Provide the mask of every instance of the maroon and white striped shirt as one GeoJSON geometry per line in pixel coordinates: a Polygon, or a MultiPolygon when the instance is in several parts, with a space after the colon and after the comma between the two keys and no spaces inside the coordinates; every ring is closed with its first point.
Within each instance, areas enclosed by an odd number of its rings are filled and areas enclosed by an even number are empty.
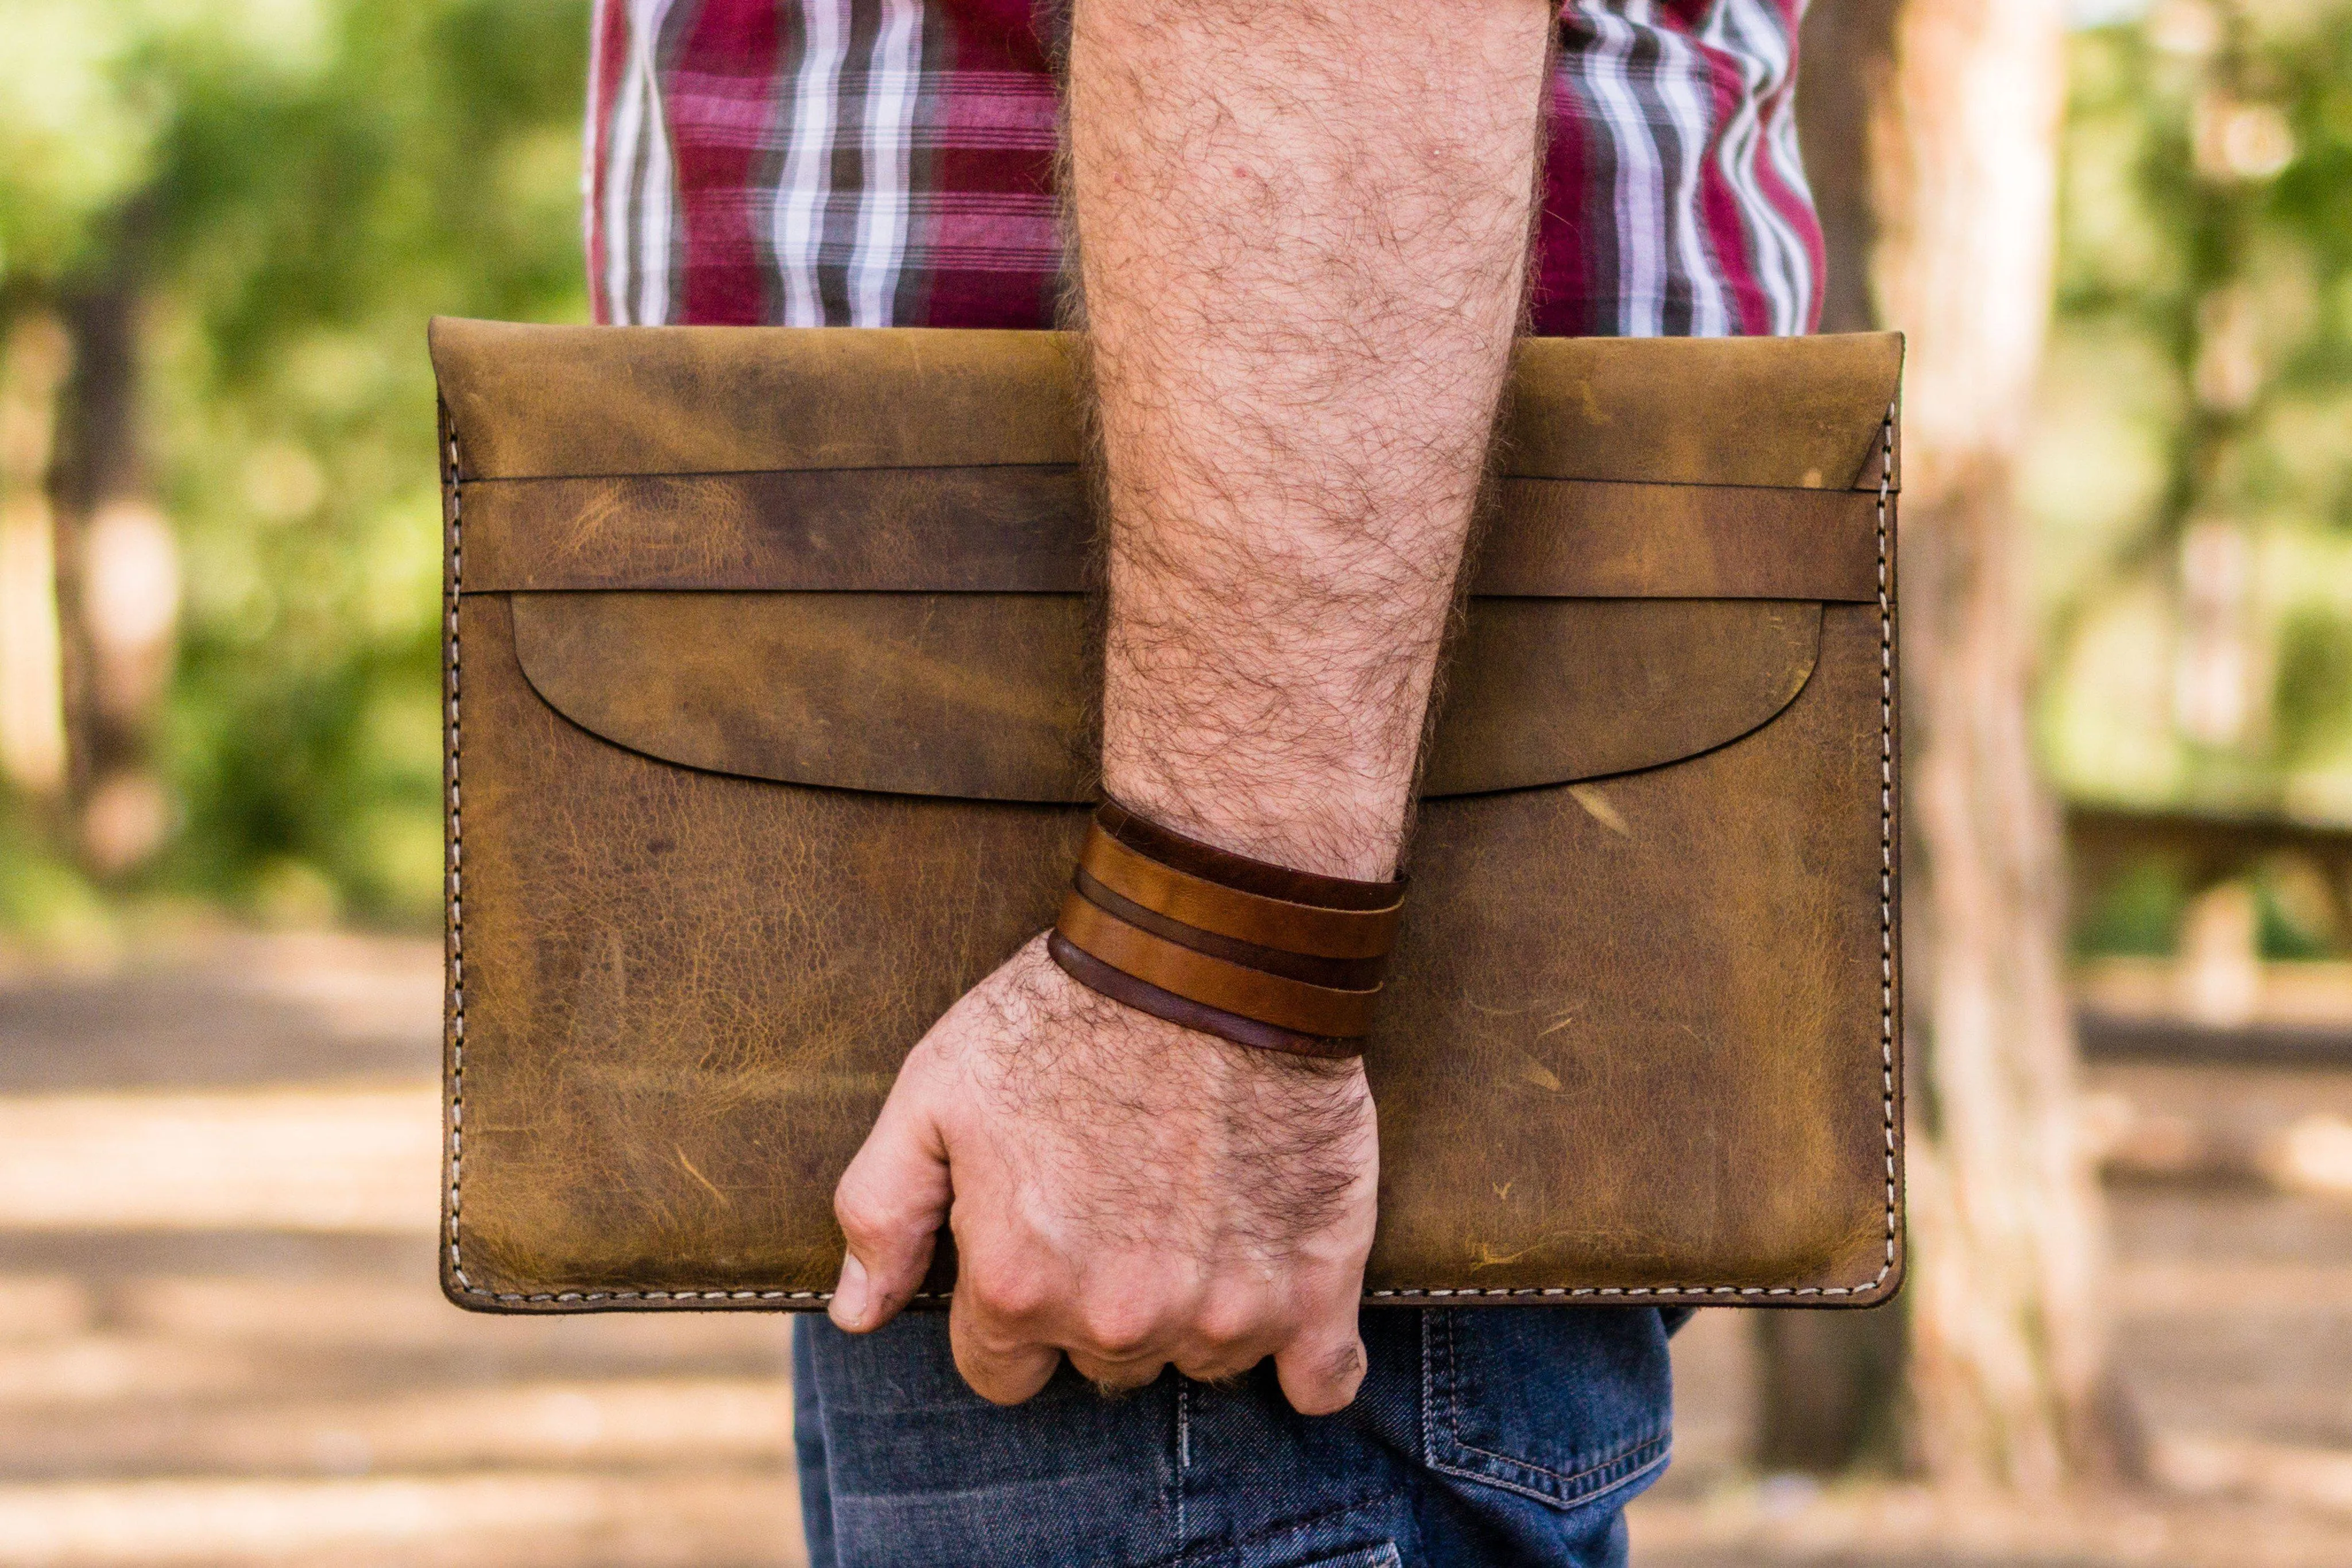
{"type": "MultiPolygon", "coordinates": [[[[1057,0],[596,0],[583,186],[594,312],[602,322],[1037,328],[1052,324],[1062,258],[1052,190],[1057,97],[1049,41],[1057,0]]],[[[1534,331],[1543,335],[1794,334],[1812,329],[1820,308],[1822,246],[1797,152],[1794,108],[1795,39],[1804,0],[1563,0],[1531,294],[1534,331]]]]}

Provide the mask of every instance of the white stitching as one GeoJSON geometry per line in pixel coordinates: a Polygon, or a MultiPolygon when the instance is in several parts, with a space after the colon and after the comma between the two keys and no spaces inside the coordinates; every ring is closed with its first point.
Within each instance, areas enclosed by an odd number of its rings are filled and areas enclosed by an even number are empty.
{"type": "MultiPolygon", "coordinates": [[[[1890,516],[1896,408],[1890,402],[1882,424],[1881,475],[1876,507],[1878,604],[1881,624],[1881,983],[1883,1108],[1885,1178],[1885,1242],[1883,1266],[1869,1281],[1843,1287],[1684,1286],[1638,1287],[1495,1287],[1403,1288],[1364,1291],[1363,1300],[1444,1300],[1456,1298],[1613,1299],[1717,1297],[1759,1298],[1841,1298],[1870,1293],[1885,1281],[1895,1267],[1899,1236],[1897,1143],[1895,1092],[1893,942],[1894,891],[1894,690],[1890,516]]],[[[458,481],[457,442],[453,423],[447,441],[451,524],[451,588],[448,611],[449,687],[449,855],[451,1115],[448,1242],[453,1277],[466,1294],[509,1304],[584,1304],[604,1301],[830,1301],[831,1291],[655,1291],[498,1292],[473,1286],[463,1272],[459,1252],[458,1219],[462,1155],[464,1009],[462,936],[458,600],[462,592],[462,494],[458,481]]],[[[948,1301],[952,1292],[917,1291],[913,1301],[948,1301]]]]}
{"type": "Polygon", "coordinates": [[[457,434],[445,412],[445,463],[449,481],[449,588],[446,626],[448,657],[446,728],[448,753],[448,850],[446,868],[449,931],[447,965],[450,998],[449,1050],[450,1057],[447,1242],[452,1277],[462,1291],[479,1297],[492,1294],[473,1286],[463,1270],[459,1235],[461,1200],[464,1024],[465,1019],[462,914],[461,714],[461,652],[458,612],[462,591],[462,495],[457,434]]]}

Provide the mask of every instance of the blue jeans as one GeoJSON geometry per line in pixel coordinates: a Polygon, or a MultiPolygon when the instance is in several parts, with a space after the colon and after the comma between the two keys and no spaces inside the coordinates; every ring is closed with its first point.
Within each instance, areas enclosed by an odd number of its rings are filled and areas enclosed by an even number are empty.
{"type": "Polygon", "coordinates": [[[1627,1561],[1622,1506],[1661,1474],[1669,1458],[1671,1405],[1666,1321],[1649,1308],[1381,1308],[1361,1313],[1370,1369],[1351,1408],[1333,1417],[1300,1418],[1285,1403],[1267,1364],[1234,1385],[1199,1385],[1169,1370],[1149,1389],[1106,1398],[1065,1366],[1024,1406],[998,1409],[973,1395],[954,1369],[942,1313],[910,1313],[866,1338],[845,1335],[821,1318],[800,1319],[794,1337],[797,1443],[813,1568],[1085,1568],[1178,1563],[1232,1568],[1617,1568],[1627,1561]]]}

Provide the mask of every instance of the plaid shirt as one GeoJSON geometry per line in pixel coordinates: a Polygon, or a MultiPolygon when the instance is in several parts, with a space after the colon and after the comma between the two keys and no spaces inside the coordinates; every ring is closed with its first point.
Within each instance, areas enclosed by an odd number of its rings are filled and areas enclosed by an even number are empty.
{"type": "MultiPolygon", "coordinates": [[[[603,322],[1040,328],[1053,323],[1063,256],[1052,189],[1058,103],[1049,41],[1056,0],[596,0],[583,183],[594,311],[603,322]]],[[[1542,335],[1790,334],[1811,330],[1818,317],[1823,250],[1795,144],[1795,37],[1804,0],[1564,0],[1530,292],[1534,330],[1542,335]]]]}

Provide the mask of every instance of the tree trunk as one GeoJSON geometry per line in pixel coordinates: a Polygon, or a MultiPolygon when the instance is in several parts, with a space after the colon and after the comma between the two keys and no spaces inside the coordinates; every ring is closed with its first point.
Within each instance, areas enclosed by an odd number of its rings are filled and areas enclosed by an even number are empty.
{"type": "Polygon", "coordinates": [[[68,800],[81,858],[100,877],[113,877],[133,869],[159,846],[170,824],[167,799],[148,766],[153,712],[171,672],[179,588],[177,551],[171,530],[152,500],[140,423],[142,282],[147,212],[135,201],[119,220],[110,266],[67,298],[62,315],[72,346],[72,372],[59,397],[56,461],[52,475],[68,800]]]}
{"type": "Polygon", "coordinates": [[[1915,1070],[1908,1138],[1914,1260],[1911,1376],[1919,1458],[1937,1479],[2040,1490],[2113,1471],[2123,1459],[2108,1389],[2103,1312],[2104,1222],[2095,1175],[2079,1131],[2076,1054],[2063,969],[2063,862],[2056,811],[2034,768],[2027,716],[2032,629],[2013,477],[2035,390],[2053,284],[2064,45],[2057,0],[1906,0],[1896,26],[1894,68],[1873,130],[1876,290],[1884,318],[1908,331],[1901,569],[1910,814],[1906,919],[1913,956],[1908,1024],[1915,1070]]]}
{"type": "Polygon", "coordinates": [[[47,311],[26,305],[9,313],[0,348],[0,774],[46,818],[65,779],[66,749],[61,702],[54,524],[47,489],[58,389],[68,373],[71,350],[66,329],[47,311]]]}
{"type": "MultiPolygon", "coordinates": [[[[1900,560],[1907,821],[1905,850],[1911,1286],[1906,1295],[1911,1459],[1942,1482],[2041,1490],[2128,1467],[2096,1295],[2105,1257],[2099,1194],[2078,1132],[2075,1050],[2063,969],[2063,862],[2056,812],[2034,769],[2026,716],[2033,638],[2012,480],[2036,382],[2054,269],[2057,161],[2063,97],[2063,40],[2057,0],[1825,0],[1808,25],[1804,134],[1832,256],[1826,326],[1893,325],[1908,332],[1900,560]]],[[[1856,1453],[1887,1413],[1872,1406],[1889,1329],[1864,1319],[1760,1333],[1765,1352],[1763,1459],[1816,1467],[1856,1453]]]]}

